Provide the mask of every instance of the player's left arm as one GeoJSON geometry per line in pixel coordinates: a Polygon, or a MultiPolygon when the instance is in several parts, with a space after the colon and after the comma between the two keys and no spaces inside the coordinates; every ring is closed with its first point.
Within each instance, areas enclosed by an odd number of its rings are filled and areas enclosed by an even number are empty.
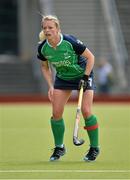
{"type": "Polygon", "coordinates": [[[86,58],[87,62],[86,70],[85,71],[85,75],[88,75],[89,76],[93,68],[95,59],[94,56],[91,51],[87,48],[86,48],[82,54],[82,56],[84,56],[86,58]]]}
{"type": "Polygon", "coordinates": [[[89,76],[93,68],[94,64],[94,56],[90,50],[85,46],[87,45],[84,45],[82,41],[81,41],[75,37],[71,35],[67,36],[64,36],[65,40],[69,41],[72,45],[74,50],[77,55],[81,55],[84,56],[87,61],[87,64],[85,74],[89,76]]]}

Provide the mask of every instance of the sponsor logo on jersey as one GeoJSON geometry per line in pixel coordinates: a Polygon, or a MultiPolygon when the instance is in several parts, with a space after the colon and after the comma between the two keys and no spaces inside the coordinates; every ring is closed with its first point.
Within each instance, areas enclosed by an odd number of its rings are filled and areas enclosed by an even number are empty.
{"type": "Polygon", "coordinates": [[[77,40],[78,45],[79,44],[83,44],[83,42],[78,39],[77,40]]]}
{"type": "Polygon", "coordinates": [[[53,62],[52,61],[53,66],[57,67],[61,67],[63,66],[66,67],[64,66],[68,67],[70,64],[71,66],[71,62],[67,60],[63,60],[65,61],[53,62]]]}

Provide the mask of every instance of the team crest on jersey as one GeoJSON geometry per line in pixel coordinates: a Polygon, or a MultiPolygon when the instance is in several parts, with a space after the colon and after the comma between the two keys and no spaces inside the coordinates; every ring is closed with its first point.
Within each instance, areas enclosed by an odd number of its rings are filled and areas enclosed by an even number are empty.
{"type": "Polygon", "coordinates": [[[64,55],[64,59],[68,59],[72,57],[67,53],[69,52],[65,52],[64,55]]]}

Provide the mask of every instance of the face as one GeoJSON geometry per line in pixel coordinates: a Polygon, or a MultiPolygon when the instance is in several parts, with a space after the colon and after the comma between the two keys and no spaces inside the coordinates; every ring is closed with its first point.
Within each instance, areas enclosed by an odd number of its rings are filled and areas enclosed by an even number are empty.
{"type": "Polygon", "coordinates": [[[42,22],[43,28],[43,30],[45,35],[48,40],[53,38],[57,37],[57,36],[59,32],[59,28],[58,28],[53,20],[44,20],[43,24],[42,22]]]}

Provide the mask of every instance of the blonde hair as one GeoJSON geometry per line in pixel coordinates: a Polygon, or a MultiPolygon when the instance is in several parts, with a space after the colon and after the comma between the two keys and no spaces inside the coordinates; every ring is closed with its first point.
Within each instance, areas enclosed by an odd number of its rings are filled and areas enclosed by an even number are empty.
{"type": "Polygon", "coordinates": [[[45,39],[45,35],[43,31],[41,29],[41,32],[39,34],[39,39],[40,41],[44,41],[45,39]]]}
{"type": "Polygon", "coordinates": [[[45,15],[47,16],[43,16],[42,20],[43,21],[41,22],[43,26],[43,22],[46,20],[54,21],[56,26],[56,27],[60,29],[60,24],[59,20],[56,16],[50,15],[45,15]]]}

